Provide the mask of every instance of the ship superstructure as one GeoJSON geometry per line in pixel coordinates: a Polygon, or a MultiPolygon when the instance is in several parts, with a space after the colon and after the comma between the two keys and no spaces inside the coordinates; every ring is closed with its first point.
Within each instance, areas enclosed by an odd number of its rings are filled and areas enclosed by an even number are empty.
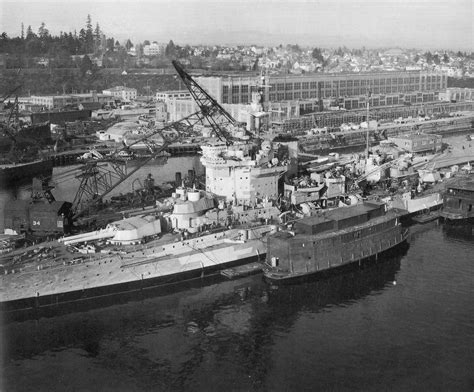
{"type": "Polygon", "coordinates": [[[278,198],[278,180],[288,169],[287,162],[280,162],[275,156],[270,142],[263,142],[260,146],[247,142],[241,142],[228,146],[223,143],[210,144],[202,146],[203,155],[201,161],[206,169],[206,190],[219,195],[225,196],[227,200],[235,200],[244,204],[254,203],[260,197],[278,198]]]}

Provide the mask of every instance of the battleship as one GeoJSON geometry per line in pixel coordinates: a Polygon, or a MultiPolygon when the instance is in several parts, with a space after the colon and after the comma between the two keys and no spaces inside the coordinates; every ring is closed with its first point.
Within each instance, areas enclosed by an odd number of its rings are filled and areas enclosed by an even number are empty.
{"type": "MultiPolygon", "coordinates": [[[[138,290],[213,276],[222,269],[243,264],[265,257],[267,235],[278,230],[279,209],[269,200],[259,198],[254,190],[263,182],[268,185],[268,192],[276,193],[277,179],[287,168],[279,163],[269,167],[268,156],[264,151],[260,151],[259,162],[249,159],[244,162],[254,166],[257,175],[248,174],[249,193],[237,198],[236,191],[242,188],[234,175],[225,180],[221,178],[214,179],[233,193],[231,197],[211,195],[207,192],[194,189],[179,188],[167,202],[173,204],[173,211],[168,214],[147,214],[124,219],[110,224],[102,230],[61,238],[56,241],[17,250],[3,256],[0,261],[2,272],[0,279],[0,304],[3,311],[29,310],[74,301],[83,301],[116,293],[138,290]],[[259,168],[264,165],[264,176],[260,177],[259,168]]],[[[239,175],[240,168],[231,158],[232,167],[222,162],[222,148],[214,158],[225,172],[239,175]]],[[[211,159],[208,150],[203,162],[211,159]]],[[[214,177],[207,186],[213,187],[214,177]]]]}
{"type": "Polygon", "coordinates": [[[224,269],[265,258],[267,236],[277,231],[281,212],[274,202],[278,196],[278,181],[288,169],[289,160],[277,154],[271,141],[249,138],[241,127],[229,126],[227,143],[211,137],[202,147],[202,163],[206,170],[205,190],[178,187],[171,197],[157,203],[156,210],[110,223],[101,230],[83,233],[11,252],[0,259],[2,274],[0,278],[0,308],[7,312],[29,311],[33,309],[48,308],[67,303],[85,301],[118,293],[144,290],[155,287],[173,285],[214,276],[224,269]],[[172,212],[164,212],[163,205],[172,205],[172,212]]]}

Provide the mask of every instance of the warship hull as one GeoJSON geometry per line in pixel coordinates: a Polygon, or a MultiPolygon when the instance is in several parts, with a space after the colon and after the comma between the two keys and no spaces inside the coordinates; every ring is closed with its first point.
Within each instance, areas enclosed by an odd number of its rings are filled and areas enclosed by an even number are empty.
{"type": "Polygon", "coordinates": [[[264,270],[264,276],[267,281],[274,283],[282,283],[300,281],[315,275],[355,263],[361,263],[370,259],[377,259],[383,255],[407,240],[408,230],[404,230],[399,221],[400,215],[393,211],[386,212],[384,203],[366,203],[334,209],[326,214],[302,219],[295,224],[295,232],[279,232],[269,237],[264,270]]]}
{"type": "Polygon", "coordinates": [[[127,282],[72,291],[61,293],[50,294],[42,296],[33,296],[26,298],[10,301],[0,304],[0,311],[6,314],[11,313],[18,314],[24,312],[59,309],[74,303],[84,303],[93,302],[122,294],[135,293],[155,290],[159,288],[167,290],[171,290],[187,284],[200,282],[205,283],[219,277],[223,280],[228,280],[219,273],[222,269],[235,267],[254,262],[265,257],[265,253],[260,256],[252,256],[237,260],[235,260],[215,266],[210,266],[197,270],[192,270],[184,272],[150,278],[143,280],[139,279],[127,282]]]}
{"type": "Polygon", "coordinates": [[[99,257],[63,262],[47,268],[40,265],[38,261],[36,270],[6,270],[0,277],[0,312],[5,313],[15,313],[50,308],[69,303],[90,301],[122,293],[141,291],[159,287],[169,287],[193,281],[204,280],[217,276],[222,269],[238,266],[265,258],[266,242],[264,236],[271,230],[270,225],[252,230],[255,237],[242,242],[232,240],[240,230],[232,229],[225,232],[167,244],[167,250],[174,249],[176,253],[160,256],[161,248],[148,248],[144,251],[120,255],[99,257]]]}
{"type": "Polygon", "coordinates": [[[53,165],[51,160],[47,159],[48,160],[39,160],[26,163],[22,163],[5,165],[0,165],[0,187],[2,187],[28,183],[35,177],[47,178],[52,176],[53,165]]]}
{"type": "Polygon", "coordinates": [[[332,276],[336,276],[347,271],[351,271],[357,269],[363,269],[375,264],[382,263],[393,258],[405,253],[409,246],[406,233],[403,240],[398,243],[394,246],[379,253],[360,258],[357,260],[338,265],[332,266],[329,268],[319,270],[306,274],[289,277],[286,275],[280,275],[277,273],[264,273],[264,279],[267,283],[277,285],[290,285],[314,281],[320,279],[324,279],[332,276]]]}

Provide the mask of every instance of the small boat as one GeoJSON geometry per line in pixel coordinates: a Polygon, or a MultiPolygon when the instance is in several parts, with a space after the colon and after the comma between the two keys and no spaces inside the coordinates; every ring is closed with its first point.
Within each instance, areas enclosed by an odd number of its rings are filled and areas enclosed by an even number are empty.
{"type": "Polygon", "coordinates": [[[415,222],[421,224],[427,223],[438,219],[440,216],[440,212],[438,211],[427,211],[417,215],[413,216],[412,219],[415,222]]]}

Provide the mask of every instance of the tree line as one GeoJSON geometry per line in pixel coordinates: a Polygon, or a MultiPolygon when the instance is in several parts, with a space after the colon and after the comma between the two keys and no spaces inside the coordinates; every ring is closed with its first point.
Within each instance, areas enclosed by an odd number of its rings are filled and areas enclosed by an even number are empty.
{"type": "Polygon", "coordinates": [[[8,54],[7,61],[7,67],[24,67],[26,68],[35,66],[33,59],[40,57],[46,59],[48,64],[55,67],[73,67],[78,66],[74,62],[71,56],[97,53],[99,51],[115,51],[120,45],[113,37],[107,38],[102,32],[98,21],[93,28],[91,16],[87,15],[85,26],[77,32],[60,32],[59,35],[52,35],[43,21],[35,34],[31,25],[25,28],[22,22],[20,36],[14,37],[9,37],[4,31],[0,36],[0,53],[8,54]]]}

